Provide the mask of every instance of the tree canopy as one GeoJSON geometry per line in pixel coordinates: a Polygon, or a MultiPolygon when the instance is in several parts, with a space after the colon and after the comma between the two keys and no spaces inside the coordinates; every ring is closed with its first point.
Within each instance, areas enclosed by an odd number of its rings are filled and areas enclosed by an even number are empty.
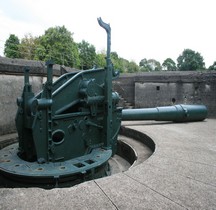
{"type": "Polygon", "coordinates": [[[162,70],[162,68],[160,62],[154,59],[148,59],[148,60],[145,58],[141,60],[139,64],[140,68],[140,71],[158,71],[162,70]]]}
{"type": "Polygon", "coordinates": [[[81,69],[88,69],[92,68],[95,64],[96,54],[95,47],[84,40],[81,41],[83,42],[78,43],[79,57],[80,59],[81,69]]]}
{"type": "Polygon", "coordinates": [[[203,57],[200,55],[201,54],[190,49],[185,49],[182,53],[177,59],[177,66],[179,70],[184,71],[193,70],[200,70],[205,69],[205,65],[203,57]]]}
{"type": "MultiPolygon", "coordinates": [[[[13,58],[22,58],[32,60],[40,60],[45,61],[52,59],[56,64],[63,65],[80,69],[90,69],[95,66],[104,68],[106,65],[106,53],[104,50],[96,54],[95,46],[84,40],[77,44],[73,39],[73,33],[67,30],[65,26],[49,27],[42,36],[36,37],[32,36],[30,33],[25,35],[21,40],[14,34],[11,34],[5,43],[4,53],[6,57],[13,58]]],[[[179,56],[177,59],[177,64],[170,58],[165,59],[161,66],[160,62],[154,59],[148,59],[144,58],[139,62],[139,66],[133,61],[129,61],[126,59],[120,57],[117,52],[111,52],[111,59],[115,69],[121,72],[130,72],[130,73],[139,71],[143,72],[167,70],[172,71],[179,70],[183,71],[192,70],[201,70],[205,69],[205,65],[204,60],[201,54],[190,49],[185,49],[179,56]]],[[[207,69],[212,70],[216,70],[216,61],[207,69]]]]}
{"type": "Polygon", "coordinates": [[[214,61],[214,63],[210,66],[209,66],[208,70],[216,70],[216,61],[214,61]]]}
{"type": "Polygon", "coordinates": [[[6,41],[5,44],[4,53],[6,57],[11,58],[20,58],[20,53],[19,49],[20,43],[19,39],[16,35],[12,34],[11,33],[9,37],[6,41]]]}
{"type": "Polygon", "coordinates": [[[64,26],[60,27],[58,26],[56,27],[52,27],[45,31],[45,34],[40,37],[39,38],[39,44],[36,49],[35,54],[36,59],[41,60],[47,60],[51,59],[56,63],[62,65],[73,67],[78,67],[80,66],[80,62],[78,48],[72,37],[72,33],[67,30],[64,26]]]}
{"type": "Polygon", "coordinates": [[[168,59],[165,59],[162,65],[163,69],[169,71],[176,71],[177,70],[176,63],[170,58],[166,58],[168,59]]]}
{"type": "Polygon", "coordinates": [[[106,56],[105,52],[101,52],[103,51],[100,52],[96,54],[95,65],[98,67],[104,68],[106,65],[106,56]]]}
{"type": "Polygon", "coordinates": [[[130,63],[129,61],[127,68],[127,72],[130,73],[138,72],[139,70],[139,68],[137,64],[133,61],[131,61],[130,63]]]}
{"type": "Polygon", "coordinates": [[[120,72],[122,72],[126,71],[126,69],[125,67],[124,69],[123,62],[122,58],[119,57],[117,53],[118,52],[111,52],[111,58],[114,68],[120,72]]]}
{"type": "Polygon", "coordinates": [[[29,33],[25,35],[23,39],[22,39],[19,47],[20,55],[21,58],[31,60],[35,59],[35,54],[38,44],[39,46],[39,41],[37,37],[33,37],[32,34],[29,33]]]}

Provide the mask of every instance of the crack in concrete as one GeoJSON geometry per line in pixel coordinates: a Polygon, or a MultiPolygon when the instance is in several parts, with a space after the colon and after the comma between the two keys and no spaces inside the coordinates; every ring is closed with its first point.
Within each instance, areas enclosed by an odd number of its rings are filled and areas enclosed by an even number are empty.
{"type": "Polygon", "coordinates": [[[93,179],[94,182],[102,192],[108,199],[117,210],[119,210],[117,206],[112,200],[106,193],[98,183],[94,180],[93,179]]]}
{"type": "Polygon", "coordinates": [[[184,206],[178,203],[166,196],[157,191],[145,184],[139,181],[125,173],[121,173],[124,175],[136,182],[144,186],[149,189],[165,198],[170,201],[181,207],[185,209],[189,209],[184,206]]]}
{"type": "Polygon", "coordinates": [[[195,181],[203,184],[208,185],[206,186],[216,187],[216,185],[214,185],[204,182],[201,181],[193,178],[191,177],[185,177],[187,178],[195,181]]]}

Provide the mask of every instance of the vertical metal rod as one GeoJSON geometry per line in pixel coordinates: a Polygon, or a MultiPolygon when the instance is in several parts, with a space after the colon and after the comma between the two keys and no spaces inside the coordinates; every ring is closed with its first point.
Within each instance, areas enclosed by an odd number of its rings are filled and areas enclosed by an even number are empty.
{"type": "Polygon", "coordinates": [[[48,61],[46,62],[47,68],[47,81],[48,85],[52,85],[53,81],[53,68],[54,62],[52,61],[48,61]]]}
{"type": "Polygon", "coordinates": [[[24,85],[29,84],[29,74],[30,68],[29,67],[25,67],[24,70],[24,85]]]}
{"type": "MultiPolygon", "coordinates": [[[[52,107],[50,106],[48,106],[46,110],[47,126],[47,131],[48,149],[48,159],[49,161],[52,160],[53,149],[52,134],[52,107]]],[[[46,61],[47,69],[47,84],[46,89],[47,87],[46,94],[46,99],[52,99],[52,92],[53,74],[53,67],[54,63],[52,61],[48,61],[47,63],[46,61]]]]}
{"type": "Polygon", "coordinates": [[[104,22],[103,22],[101,18],[98,18],[98,22],[100,26],[106,30],[107,34],[107,49],[106,64],[107,68],[105,82],[105,112],[106,116],[105,129],[106,129],[104,146],[108,149],[111,145],[112,131],[112,66],[110,52],[111,54],[111,29],[110,25],[104,22]]]}

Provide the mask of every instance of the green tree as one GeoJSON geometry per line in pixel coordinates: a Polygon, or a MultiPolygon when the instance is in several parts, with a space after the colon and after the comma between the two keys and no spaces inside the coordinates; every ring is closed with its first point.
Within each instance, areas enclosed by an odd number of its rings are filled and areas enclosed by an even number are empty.
{"type": "Polygon", "coordinates": [[[81,68],[85,70],[85,69],[89,69],[93,67],[95,65],[96,55],[95,47],[84,40],[81,41],[83,42],[78,43],[79,56],[80,60],[81,68]]]}
{"type": "Polygon", "coordinates": [[[62,27],[58,26],[56,27],[52,27],[45,31],[45,34],[40,37],[39,38],[39,43],[35,51],[35,58],[39,60],[43,60],[45,61],[51,59],[57,64],[73,67],[79,67],[80,65],[79,54],[77,45],[74,41],[72,35],[72,33],[68,31],[63,25],[62,27]]]}
{"type": "Polygon", "coordinates": [[[27,34],[26,34],[24,38],[21,41],[19,49],[20,53],[20,57],[24,59],[32,60],[35,59],[35,55],[37,47],[39,44],[39,39],[35,37],[34,37],[29,33],[27,34]]]}
{"type": "MultiPolygon", "coordinates": [[[[130,71],[129,67],[129,63],[130,63],[127,59],[121,58],[120,57],[122,67],[122,71],[119,71],[123,73],[124,72],[129,72],[130,71]]],[[[137,67],[139,68],[138,65],[137,67]]],[[[135,69],[136,71],[136,68],[135,69]]]]}
{"type": "Polygon", "coordinates": [[[210,66],[209,66],[208,70],[216,70],[216,61],[214,61],[214,63],[210,66]]]}
{"type": "Polygon", "coordinates": [[[118,55],[117,52],[111,52],[111,59],[115,70],[119,71],[120,72],[124,72],[123,61],[118,55]]]}
{"type": "Polygon", "coordinates": [[[160,62],[154,59],[149,59],[148,61],[149,65],[153,72],[154,71],[161,71],[162,70],[162,66],[161,66],[160,62]]]}
{"type": "Polygon", "coordinates": [[[125,72],[131,73],[136,72],[140,71],[139,70],[139,66],[133,61],[130,61],[130,62],[127,60],[118,56],[117,52],[112,52],[111,55],[111,57],[115,70],[117,70],[122,73],[125,72]]]}
{"type": "Polygon", "coordinates": [[[162,70],[162,68],[160,62],[154,59],[148,59],[148,60],[145,58],[141,60],[139,64],[140,68],[140,71],[158,71],[162,70]]]}
{"type": "Polygon", "coordinates": [[[20,58],[19,48],[20,44],[19,38],[15,35],[14,34],[10,34],[9,38],[6,40],[4,48],[4,55],[9,58],[20,58]]]}
{"type": "Polygon", "coordinates": [[[130,73],[138,72],[139,70],[139,66],[133,61],[129,62],[129,63],[127,67],[127,72],[130,73]]]}
{"type": "MultiPolygon", "coordinates": [[[[118,56],[117,52],[111,52],[111,60],[113,64],[113,66],[115,71],[118,71],[122,73],[124,72],[128,72],[129,63],[130,63],[129,61],[125,59],[118,56]]],[[[106,65],[106,53],[105,51],[101,51],[101,52],[97,54],[96,59],[96,65],[99,67],[105,67],[106,65]]]]}
{"type": "Polygon", "coordinates": [[[104,68],[106,65],[106,56],[105,52],[102,51],[96,54],[95,62],[95,64],[98,68],[101,67],[99,68],[104,68]]]}
{"type": "Polygon", "coordinates": [[[166,58],[168,59],[165,59],[162,65],[163,69],[169,71],[176,71],[177,70],[176,63],[170,58],[166,58]]]}
{"type": "Polygon", "coordinates": [[[46,48],[42,45],[40,43],[40,37],[39,39],[39,43],[36,49],[35,48],[35,53],[34,58],[35,60],[39,60],[48,61],[46,60],[47,56],[46,54],[47,52],[46,48]]]}
{"type": "Polygon", "coordinates": [[[151,71],[150,67],[148,65],[148,60],[145,58],[143,59],[139,62],[140,70],[140,71],[145,72],[151,71]]]}
{"type": "Polygon", "coordinates": [[[181,55],[177,58],[177,66],[179,70],[185,71],[192,70],[192,71],[196,70],[200,70],[205,69],[205,65],[203,57],[200,55],[201,54],[190,49],[185,49],[181,55]]]}

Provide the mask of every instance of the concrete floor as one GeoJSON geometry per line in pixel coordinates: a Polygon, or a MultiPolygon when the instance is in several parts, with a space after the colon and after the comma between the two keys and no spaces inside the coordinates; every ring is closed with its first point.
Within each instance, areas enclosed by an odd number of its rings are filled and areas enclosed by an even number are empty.
{"type": "Polygon", "coordinates": [[[124,122],[123,125],[129,128],[143,132],[153,139],[156,145],[156,149],[152,156],[142,163],[134,167],[123,173],[119,173],[112,176],[88,182],[69,188],[62,189],[44,190],[36,188],[20,189],[0,189],[0,209],[12,209],[21,210],[34,209],[83,209],[140,209],[216,209],[216,120],[208,119],[203,122],[189,123],[182,123],[178,124],[174,123],[156,122],[124,122]]]}

